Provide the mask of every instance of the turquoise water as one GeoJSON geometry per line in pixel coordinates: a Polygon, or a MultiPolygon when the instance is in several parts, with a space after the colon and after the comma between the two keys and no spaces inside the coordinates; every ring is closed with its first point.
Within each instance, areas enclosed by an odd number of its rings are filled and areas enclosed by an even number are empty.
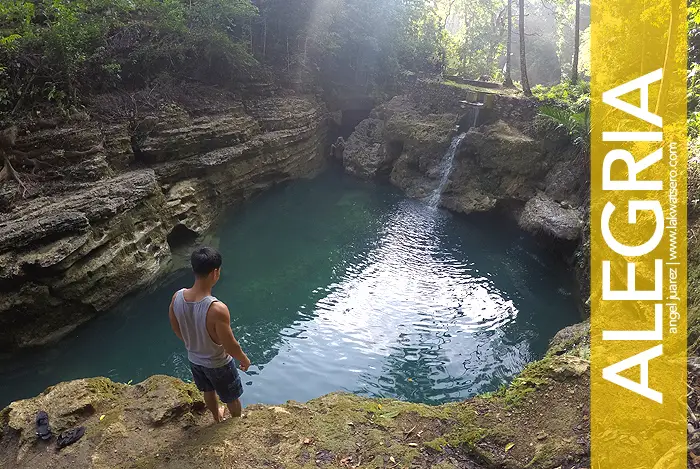
{"type": "MultiPolygon", "coordinates": [[[[571,278],[563,266],[510,223],[493,217],[465,217],[430,209],[423,202],[406,199],[391,187],[364,183],[331,171],[313,180],[293,182],[264,193],[235,211],[218,229],[215,240],[224,257],[222,277],[214,292],[231,309],[233,330],[254,364],[244,376],[244,403],[282,403],[289,399],[304,401],[335,390],[430,403],[448,402],[492,390],[507,382],[529,362],[544,355],[549,340],[559,329],[579,321],[571,278]]],[[[0,408],[12,400],[29,397],[60,381],[89,376],[107,376],[119,382],[137,382],[153,374],[167,374],[190,380],[185,351],[169,327],[167,309],[173,291],[192,282],[187,270],[174,274],[155,290],[125,300],[116,309],[84,325],[55,345],[0,360],[0,408]]]]}

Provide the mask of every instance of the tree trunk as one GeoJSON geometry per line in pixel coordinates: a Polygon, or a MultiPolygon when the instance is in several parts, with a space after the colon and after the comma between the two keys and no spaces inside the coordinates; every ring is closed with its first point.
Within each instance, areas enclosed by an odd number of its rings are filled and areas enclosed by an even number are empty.
{"type": "Polygon", "coordinates": [[[263,44],[263,59],[267,58],[266,57],[267,41],[268,24],[267,26],[267,17],[265,17],[264,20],[263,44]]]}
{"type": "Polygon", "coordinates": [[[662,107],[666,105],[670,83],[669,82],[669,72],[672,68],[672,62],[674,57],[677,39],[677,35],[678,23],[677,19],[678,15],[678,6],[677,2],[671,1],[671,10],[665,54],[662,79],[655,109],[657,115],[661,113],[662,107]]]}
{"type": "Polygon", "coordinates": [[[521,74],[521,82],[523,91],[526,96],[532,96],[532,94],[527,75],[525,41],[525,23],[524,8],[525,0],[519,0],[519,34],[520,52],[521,74]]]}
{"type": "Polygon", "coordinates": [[[578,73],[579,52],[580,46],[580,0],[576,0],[575,5],[575,14],[574,37],[574,48],[572,66],[571,83],[576,84],[579,78],[578,73]]]}
{"type": "Polygon", "coordinates": [[[448,10],[445,19],[444,24],[444,28],[446,31],[448,26],[450,15],[451,17],[453,7],[456,2],[456,0],[451,0],[449,4],[448,10]]]}
{"type": "Polygon", "coordinates": [[[506,60],[506,65],[505,78],[504,85],[508,87],[512,87],[513,83],[511,75],[511,52],[512,30],[512,0],[507,0],[507,37],[506,60]]]}

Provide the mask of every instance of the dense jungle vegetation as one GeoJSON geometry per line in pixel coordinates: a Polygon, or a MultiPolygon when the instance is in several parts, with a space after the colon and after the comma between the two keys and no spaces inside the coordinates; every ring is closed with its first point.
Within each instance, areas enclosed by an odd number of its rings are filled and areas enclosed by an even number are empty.
{"type": "MultiPolygon", "coordinates": [[[[391,94],[398,86],[419,76],[451,76],[513,83],[530,92],[550,106],[545,112],[553,122],[566,126],[576,141],[587,141],[590,8],[586,1],[574,0],[321,0],[4,0],[0,5],[0,123],[7,124],[28,118],[34,120],[57,115],[79,115],[85,106],[108,117],[127,117],[159,97],[196,95],[198,85],[215,85],[237,91],[247,84],[265,84],[276,80],[304,88],[320,84],[332,91],[341,88],[363,94],[391,94]]],[[[697,154],[700,125],[700,2],[692,0],[689,5],[689,128],[692,154],[697,154]]],[[[691,179],[691,202],[698,201],[696,183],[691,179]]]]}
{"type": "MultiPolygon", "coordinates": [[[[171,90],[183,81],[232,87],[245,83],[265,83],[272,74],[293,83],[331,83],[377,93],[390,92],[393,87],[420,74],[441,74],[504,81],[521,80],[517,4],[511,0],[390,0],[380,2],[369,0],[73,0],[4,0],[0,6],[0,115],[6,120],[30,111],[33,116],[59,109],[69,113],[72,106],[86,105],[86,98],[114,91],[171,90]]],[[[588,74],[587,46],[588,6],[572,0],[549,0],[526,3],[526,41],[530,83],[552,85],[572,76],[572,61],[580,61],[576,70],[584,77],[588,74]],[[576,43],[583,44],[579,60],[576,43]],[[581,34],[573,34],[576,23],[581,34]]]]}

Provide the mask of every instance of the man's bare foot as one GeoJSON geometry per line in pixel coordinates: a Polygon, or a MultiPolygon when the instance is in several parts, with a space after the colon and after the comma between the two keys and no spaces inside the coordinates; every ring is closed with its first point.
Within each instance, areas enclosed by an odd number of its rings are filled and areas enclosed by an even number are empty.
{"type": "Polygon", "coordinates": [[[226,411],[226,407],[225,405],[221,405],[220,407],[219,405],[219,417],[217,421],[218,422],[222,422],[227,419],[226,418],[225,415],[226,411]]]}

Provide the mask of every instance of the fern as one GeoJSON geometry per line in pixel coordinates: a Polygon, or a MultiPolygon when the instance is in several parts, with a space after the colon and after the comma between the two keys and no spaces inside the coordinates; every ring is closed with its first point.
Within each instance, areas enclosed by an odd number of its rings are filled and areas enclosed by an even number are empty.
{"type": "Polygon", "coordinates": [[[539,110],[539,115],[547,121],[553,124],[558,128],[564,128],[574,144],[579,146],[585,150],[588,150],[590,139],[590,115],[589,108],[586,106],[582,112],[575,112],[570,109],[551,106],[542,106],[539,110]]]}

